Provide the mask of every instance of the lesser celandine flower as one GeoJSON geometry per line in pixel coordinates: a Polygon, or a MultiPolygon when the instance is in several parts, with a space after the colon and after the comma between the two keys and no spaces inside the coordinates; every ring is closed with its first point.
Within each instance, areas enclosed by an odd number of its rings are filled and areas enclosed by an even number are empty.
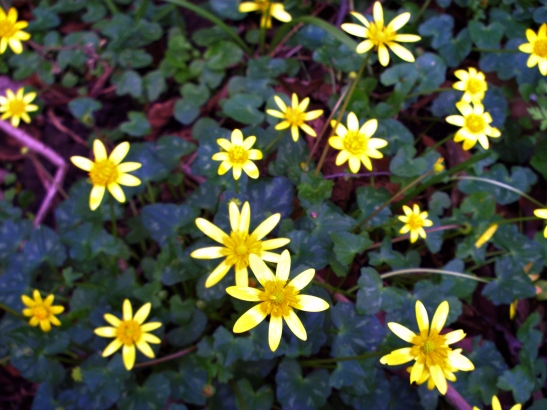
{"type": "Polygon", "coordinates": [[[3,54],[6,50],[8,45],[15,54],[20,54],[23,50],[21,41],[25,41],[30,39],[30,34],[21,30],[28,26],[28,22],[22,20],[17,22],[18,13],[16,9],[11,7],[6,15],[5,11],[0,7],[0,54],[3,54]]]}
{"type": "Polygon", "coordinates": [[[211,287],[217,283],[226,275],[230,268],[234,266],[237,286],[248,286],[248,275],[249,257],[253,254],[267,261],[277,263],[280,256],[269,251],[287,245],[291,240],[283,238],[263,240],[277,225],[281,217],[279,213],[270,216],[257,227],[253,232],[249,233],[251,211],[249,203],[245,202],[240,212],[234,201],[229,203],[229,217],[232,230],[229,235],[207,220],[202,218],[196,218],[196,225],[204,234],[223,245],[198,249],[191,253],[192,258],[207,259],[226,258],[209,274],[204,287],[211,287]]]}
{"type": "Polygon", "coordinates": [[[434,174],[439,174],[445,170],[444,159],[443,157],[437,159],[433,166],[433,171],[436,173],[434,174]]]}
{"type": "Polygon", "coordinates": [[[341,151],[336,158],[336,165],[340,165],[348,161],[350,170],[354,173],[358,172],[362,163],[368,170],[372,170],[372,163],[370,158],[378,159],[384,156],[378,149],[385,147],[388,143],[384,139],[371,138],[377,129],[378,122],[375,118],[365,122],[363,126],[359,127],[359,120],[353,112],[349,112],[347,119],[347,128],[334,120],[330,122],[335,131],[335,136],[329,138],[329,145],[334,148],[341,151]]]}
{"type": "Polygon", "coordinates": [[[410,242],[413,243],[417,241],[419,237],[426,238],[426,233],[423,227],[429,227],[433,225],[433,222],[431,220],[427,219],[428,215],[427,211],[422,212],[417,204],[414,204],[413,209],[405,205],[403,205],[404,216],[399,216],[398,219],[405,224],[400,230],[399,233],[404,234],[410,231],[410,242]]]}
{"type": "Polygon", "coordinates": [[[446,394],[447,388],[446,380],[455,370],[469,371],[473,370],[474,366],[471,361],[461,354],[459,349],[453,350],[448,346],[461,340],[467,335],[461,330],[452,331],[444,335],[439,335],[446,321],[449,311],[448,301],[443,301],[436,310],[430,326],[427,311],[421,302],[417,300],[415,309],[419,330],[418,334],[397,323],[391,322],[387,325],[394,334],[414,346],[398,349],[380,359],[380,363],[394,366],[403,364],[415,359],[410,376],[410,382],[424,381],[423,374],[426,370],[437,388],[442,394],[446,394]]]}
{"type": "Polygon", "coordinates": [[[276,95],[274,99],[280,110],[280,111],[269,109],[265,112],[270,115],[277,118],[284,119],[274,127],[277,130],[282,130],[290,127],[293,140],[296,142],[299,137],[299,128],[307,134],[313,137],[317,136],[316,132],[308,125],[304,122],[314,120],[323,114],[323,110],[315,110],[306,112],[310,99],[306,98],[299,103],[297,94],[293,93],[292,96],[291,106],[289,108],[280,97],[276,95]]]}
{"type": "Polygon", "coordinates": [[[281,339],[284,320],[295,335],[302,340],[307,340],[307,334],[305,328],[293,309],[297,309],[310,312],[317,312],[326,310],[329,306],[327,302],[317,297],[308,295],[302,295],[298,292],[309,284],[315,275],[315,269],[309,269],[299,274],[288,283],[291,261],[289,251],[285,250],[281,255],[277,268],[275,276],[261,259],[255,255],[250,255],[250,265],[253,272],[262,286],[262,290],[254,288],[238,286],[229,287],[225,290],[232,296],[242,300],[260,303],[247,311],[234,324],[233,332],[238,333],[245,332],[255,327],[270,314],[269,335],[269,347],[274,352],[278,347],[281,339]]]}
{"type": "Polygon", "coordinates": [[[106,357],[113,354],[122,346],[122,356],[124,364],[127,370],[131,370],[134,366],[136,355],[136,348],[149,358],[154,358],[155,356],[153,351],[148,343],[158,344],[162,341],[155,335],[148,333],[162,326],[162,323],[156,322],[144,323],[150,312],[151,308],[151,303],[146,303],[133,315],[133,311],[132,306],[129,300],[125,299],[123,305],[123,315],[122,320],[111,314],[105,314],[104,319],[113,327],[102,327],[96,328],[94,332],[99,336],[107,338],[115,338],[103,351],[102,356],[106,357]]]}
{"type": "Polygon", "coordinates": [[[106,188],[110,192],[115,199],[120,202],[125,202],[125,194],[119,185],[132,186],[137,186],[141,184],[140,179],[127,173],[141,168],[141,164],[136,162],[131,162],[121,163],[127,154],[130,148],[129,142],[124,142],[115,147],[108,157],[104,145],[100,140],[96,139],[93,144],[94,162],[87,158],[79,156],[74,156],[70,158],[73,164],[84,171],[88,171],[93,187],[91,191],[89,204],[92,211],[97,209],[103,198],[106,188]]]}
{"type": "Polygon", "coordinates": [[[243,170],[251,178],[256,179],[259,175],[258,167],[251,160],[259,160],[263,158],[262,151],[255,149],[250,149],[256,141],[256,136],[250,136],[244,140],[242,132],[238,129],[234,129],[231,134],[231,141],[221,138],[216,141],[225,152],[220,152],[213,155],[212,159],[218,161],[222,161],[218,169],[218,174],[223,175],[233,168],[233,176],[235,180],[239,179],[243,170]]]}
{"type": "MultiPolygon", "coordinates": [[[[545,209],[538,209],[534,210],[534,215],[539,218],[546,219],[547,219],[547,208],[545,209]]],[[[547,239],[547,225],[544,230],[544,237],[546,237],[547,239]]]]}
{"type": "Polygon", "coordinates": [[[267,0],[256,0],[252,1],[245,1],[239,4],[239,12],[251,12],[255,11],[261,13],[262,15],[260,27],[271,28],[272,24],[272,17],[273,17],[282,22],[290,22],[292,18],[290,14],[286,12],[282,3],[274,2],[267,0]]]}
{"type": "Polygon", "coordinates": [[[52,294],[48,295],[45,300],[42,300],[39,290],[34,290],[33,295],[33,299],[23,294],[21,297],[23,302],[27,307],[22,312],[24,316],[30,317],[29,325],[34,326],[40,325],[42,331],[47,332],[51,331],[51,325],[59,326],[62,324],[56,316],[64,311],[64,307],[59,305],[52,305],[54,301],[54,295],[52,294]]]}
{"type": "Polygon", "coordinates": [[[492,224],[492,225],[488,227],[485,231],[478,239],[475,243],[475,248],[479,248],[483,245],[490,240],[497,230],[498,228],[498,224],[492,224]]]}
{"type": "Polygon", "coordinates": [[[454,89],[465,92],[463,93],[462,100],[467,102],[480,103],[483,99],[488,88],[488,84],[485,79],[485,74],[472,67],[468,67],[468,71],[462,70],[456,70],[454,74],[460,81],[453,84],[454,89]]]}
{"type": "MultiPolygon", "coordinates": [[[[492,398],[492,403],[491,401],[492,406],[492,410],[502,410],[501,404],[499,400],[495,394],[492,398]]],[[[510,408],[512,409],[509,410],[520,410],[522,409],[522,405],[521,404],[517,404],[510,408]]],[[[480,410],[478,407],[474,406],[473,409],[474,410],[480,410]]]]}
{"type": "MultiPolygon", "coordinates": [[[[427,388],[432,391],[435,387],[435,383],[428,370],[425,366],[424,368],[421,377],[415,382],[419,385],[423,384],[427,382],[427,388]]],[[[450,364],[448,364],[443,370],[446,379],[453,382],[457,380],[457,379],[454,373],[458,371],[458,370],[450,366],[450,364]]],[[[462,349],[456,349],[450,353],[458,355],[461,354],[462,349]]],[[[413,367],[407,367],[407,372],[411,374],[413,367]]]]}
{"type": "Polygon", "coordinates": [[[461,127],[456,133],[454,137],[454,142],[459,142],[464,141],[463,146],[463,150],[470,150],[478,141],[484,149],[489,149],[489,142],[488,137],[497,138],[501,135],[500,131],[495,127],[488,125],[492,122],[492,118],[489,113],[484,111],[484,106],[479,103],[474,103],[473,108],[469,102],[461,101],[455,104],[462,115],[452,115],[447,117],[446,121],[451,124],[456,126],[461,127]]]}
{"type": "Polygon", "coordinates": [[[529,42],[519,46],[519,50],[530,55],[527,61],[527,66],[531,68],[537,65],[541,74],[547,77],[547,24],[543,23],[540,27],[537,34],[531,29],[526,29],[526,36],[529,42]]]}
{"type": "Polygon", "coordinates": [[[33,112],[38,110],[38,106],[30,103],[36,98],[36,92],[30,92],[24,95],[24,89],[20,88],[15,94],[9,89],[6,90],[6,96],[0,96],[0,113],[2,113],[1,119],[3,120],[11,118],[11,125],[18,128],[21,118],[25,123],[30,123],[31,119],[28,113],[33,112]]]}
{"type": "Polygon", "coordinates": [[[411,62],[415,61],[414,57],[410,51],[397,43],[400,42],[414,42],[418,41],[422,38],[418,35],[406,34],[396,34],[397,30],[401,29],[409,20],[411,16],[408,12],[403,13],[394,18],[389,24],[385,25],[383,11],[381,3],[376,1],[373,7],[373,16],[374,20],[370,22],[362,15],[356,12],[350,13],[359,20],[364,26],[352,23],[345,23],[341,25],[342,29],[352,35],[366,39],[357,46],[356,52],[360,54],[365,53],[375,47],[378,53],[378,58],[381,65],[388,66],[390,58],[387,46],[400,58],[405,61],[411,62]]]}

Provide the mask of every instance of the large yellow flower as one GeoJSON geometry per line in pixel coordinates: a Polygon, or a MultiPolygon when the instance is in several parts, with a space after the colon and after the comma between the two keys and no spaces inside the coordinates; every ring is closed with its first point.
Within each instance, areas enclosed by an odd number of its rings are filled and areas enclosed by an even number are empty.
{"type": "Polygon", "coordinates": [[[99,336],[107,338],[115,338],[103,351],[102,356],[106,357],[116,352],[119,348],[123,346],[122,355],[124,364],[127,370],[131,370],[134,366],[136,355],[136,347],[146,356],[153,359],[155,356],[153,351],[148,343],[156,344],[160,344],[161,340],[155,335],[148,333],[162,326],[161,322],[152,322],[143,324],[150,312],[151,308],[151,303],[146,303],[133,315],[133,311],[132,306],[129,300],[125,299],[123,305],[123,317],[121,320],[112,314],[105,314],[104,319],[114,327],[102,327],[96,328],[94,332],[99,336]]]}
{"type": "Polygon", "coordinates": [[[309,284],[315,275],[315,269],[308,269],[296,276],[292,281],[288,282],[291,263],[290,253],[286,249],[281,255],[276,271],[275,276],[262,260],[255,255],[250,255],[250,265],[253,272],[262,286],[262,290],[250,287],[236,286],[229,287],[225,290],[232,296],[242,300],[261,303],[250,309],[241,316],[234,325],[233,332],[238,333],[245,332],[255,327],[270,314],[269,337],[270,350],[274,351],[278,348],[281,338],[284,319],[291,330],[298,338],[305,341],[308,337],[305,328],[293,309],[297,309],[310,312],[319,312],[330,308],[327,302],[317,297],[308,295],[300,295],[299,291],[309,284]]]}
{"type": "Polygon", "coordinates": [[[93,186],[91,191],[89,204],[92,211],[97,209],[101,202],[106,188],[118,202],[125,202],[125,194],[119,185],[132,186],[137,186],[142,183],[139,178],[126,173],[139,169],[142,164],[135,162],[131,162],[121,163],[127,154],[130,148],[129,142],[124,142],[115,147],[108,157],[104,145],[100,140],[96,139],[93,145],[93,149],[95,161],[79,156],[74,156],[70,158],[74,165],[88,172],[93,186]]]}
{"type": "Polygon", "coordinates": [[[33,299],[25,295],[21,296],[23,303],[28,307],[22,310],[23,315],[31,318],[29,322],[30,326],[35,326],[40,325],[42,331],[47,332],[51,331],[51,325],[59,326],[62,324],[56,316],[64,311],[64,307],[59,305],[53,306],[54,296],[53,294],[48,295],[45,300],[42,300],[39,290],[34,290],[33,295],[33,299]]]}
{"type": "Polygon", "coordinates": [[[361,127],[359,127],[359,120],[353,112],[349,112],[347,119],[347,128],[340,123],[337,124],[335,120],[331,121],[331,125],[335,130],[336,135],[330,138],[328,142],[331,147],[341,151],[336,158],[336,165],[340,165],[349,160],[349,168],[354,174],[359,171],[361,163],[369,170],[372,170],[372,163],[370,158],[382,158],[383,154],[377,150],[384,147],[388,144],[384,139],[371,138],[377,129],[378,123],[376,119],[372,119],[368,121],[361,127]]]}
{"type": "Polygon", "coordinates": [[[231,141],[221,138],[216,141],[225,152],[220,152],[213,155],[212,159],[218,161],[222,161],[218,169],[218,174],[223,175],[229,171],[233,166],[233,176],[235,180],[239,179],[243,170],[251,178],[256,179],[259,175],[259,170],[251,160],[259,160],[263,158],[263,154],[259,149],[250,149],[256,141],[256,136],[250,136],[244,140],[242,132],[238,129],[234,129],[231,135],[231,141]]]}
{"type": "MultiPolygon", "coordinates": [[[[502,410],[501,404],[499,400],[495,394],[492,398],[492,403],[491,401],[492,406],[492,410],[502,410]]],[[[522,409],[522,405],[520,404],[516,404],[509,410],[520,410],[522,409]]],[[[474,406],[473,409],[474,410],[480,410],[478,407],[474,406]]]]}
{"type": "Polygon", "coordinates": [[[299,137],[299,127],[307,134],[313,137],[317,136],[316,132],[308,125],[304,122],[314,120],[323,114],[323,110],[315,110],[305,113],[311,99],[306,98],[299,103],[297,94],[293,93],[292,96],[291,107],[288,107],[280,97],[274,96],[275,101],[281,111],[270,109],[266,111],[269,115],[285,120],[275,126],[275,130],[282,130],[290,127],[293,140],[296,142],[299,137]]]}
{"type": "Polygon", "coordinates": [[[25,123],[30,123],[31,119],[27,112],[33,112],[38,110],[38,106],[30,103],[36,98],[36,92],[30,92],[24,95],[24,89],[20,88],[15,95],[10,89],[6,89],[6,96],[0,96],[0,112],[3,113],[1,117],[2,121],[11,117],[11,125],[18,128],[21,118],[25,123]]]}
{"type": "Polygon", "coordinates": [[[286,238],[281,238],[266,240],[261,240],[272,231],[278,223],[281,217],[279,213],[270,216],[257,227],[253,232],[249,234],[251,212],[249,203],[245,202],[240,212],[234,201],[229,203],[229,217],[232,230],[229,235],[207,220],[202,218],[196,218],[196,225],[203,233],[224,246],[220,247],[210,247],[198,249],[191,253],[192,257],[199,259],[213,259],[227,257],[209,274],[204,287],[211,287],[220,281],[233,265],[235,269],[236,286],[248,286],[248,275],[249,257],[253,254],[267,261],[277,263],[280,255],[268,251],[284,246],[291,241],[286,238]]]}
{"type": "Polygon", "coordinates": [[[28,22],[24,21],[17,21],[18,14],[15,8],[10,8],[7,14],[7,16],[4,10],[0,6],[0,54],[4,53],[9,45],[12,51],[17,54],[21,53],[23,49],[21,41],[29,40],[31,36],[28,32],[21,31],[28,26],[28,22]]]}
{"type": "Polygon", "coordinates": [[[427,219],[428,215],[427,211],[422,212],[417,204],[414,204],[413,209],[405,205],[403,205],[404,216],[399,216],[398,219],[405,224],[400,230],[399,233],[404,234],[410,231],[410,242],[413,243],[417,241],[419,237],[426,238],[426,233],[423,227],[429,227],[433,225],[433,222],[431,220],[427,219]]]}
{"type": "MultiPolygon", "coordinates": [[[[534,210],[534,215],[539,218],[546,219],[547,219],[547,208],[545,209],[538,209],[534,210]]],[[[544,237],[546,237],[547,239],[547,225],[544,230],[544,237]]]]}
{"type": "Polygon", "coordinates": [[[378,53],[378,58],[381,65],[388,66],[390,58],[387,46],[399,57],[404,61],[413,62],[415,61],[414,57],[410,51],[396,42],[415,42],[421,40],[421,36],[409,34],[396,34],[397,30],[401,29],[409,20],[411,16],[408,12],[403,13],[394,18],[389,24],[384,25],[384,18],[382,4],[376,0],[373,7],[373,13],[374,21],[370,22],[362,15],[356,12],[350,13],[361,22],[364,26],[352,23],[345,23],[341,25],[342,29],[352,35],[366,39],[357,46],[356,52],[360,54],[365,53],[375,47],[378,53]]]}
{"type": "Polygon", "coordinates": [[[454,83],[452,87],[457,90],[464,92],[462,99],[463,101],[477,103],[481,103],[488,88],[488,84],[485,79],[485,74],[472,67],[468,67],[468,71],[462,70],[457,70],[454,74],[460,81],[454,83]]]}
{"type": "Polygon", "coordinates": [[[547,76],[547,24],[543,23],[540,27],[537,34],[531,29],[526,29],[526,36],[529,42],[519,46],[519,50],[530,55],[527,61],[527,66],[531,68],[537,65],[542,75],[547,76]]]}
{"type": "Polygon", "coordinates": [[[252,1],[246,1],[239,4],[239,11],[243,13],[256,11],[262,14],[260,25],[262,27],[271,28],[272,24],[272,17],[274,17],[278,20],[284,22],[290,22],[292,18],[290,14],[285,11],[283,4],[266,0],[256,0],[252,1]]]}
{"type": "Polygon", "coordinates": [[[448,346],[461,340],[467,335],[461,330],[452,331],[444,335],[439,335],[446,321],[449,311],[448,301],[443,301],[436,310],[430,326],[427,311],[421,302],[417,300],[415,309],[419,330],[418,334],[395,322],[391,322],[387,325],[394,334],[414,346],[398,349],[380,359],[380,363],[394,366],[403,364],[415,359],[410,376],[410,382],[425,382],[424,370],[431,379],[433,383],[442,394],[446,394],[447,388],[446,378],[452,379],[453,372],[458,370],[467,371],[473,370],[474,366],[471,361],[461,354],[459,349],[453,350],[448,346]]]}
{"type": "Polygon", "coordinates": [[[489,149],[489,141],[487,137],[496,138],[500,137],[501,133],[497,128],[489,125],[492,121],[492,117],[489,113],[484,111],[484,106],[479,103],[475,103],[473,108],[469,102],[461,101],[455,104],[462,115],[452,115],[447,117],[446,121],[451,124],[456,126],[461,127],[456,133],[454,137],[454,142],[459,142],[464,141],[463,146],[463,150],[470,150],[478,141],[484,149],[489,149]]]}

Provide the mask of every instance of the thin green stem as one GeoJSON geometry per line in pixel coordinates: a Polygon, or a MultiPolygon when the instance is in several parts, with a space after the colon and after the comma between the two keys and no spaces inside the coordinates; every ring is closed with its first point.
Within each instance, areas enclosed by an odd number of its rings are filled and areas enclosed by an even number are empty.
{"type": "Polygon", "coordinates": [[[406,274],[425,273],[429,273],[440,274],[459,277],[477,281],[479,282],[488,283],[491,281],[485,278],[481,278],[471,275],[452,271],[435,269],[423,268],[414,268],[408,269],[398,270],[386,273],[380,275],[381,279],[386,279],[390,277],[406,274]]]}
{"type": "Polygon", "coordinates": [[[237,400],[242,410],[247,410],[247,407],[244,400],[242,395],[241,394],[241,393],[237,387],[237,385],[234,380],[235,379],[231,379],[230,382],[232,388],[235,394],[237,400]]]}
{"type": "Polygon", "coordinates": [[[139,363],[134,366],[134,368],[146,367],[151,366],[179,358],[197,349],[197,346],[192,346],[190,347],[170,355],[158,358],[157,359],[146,362],[139,363]]]}
{"type": "Polygon", "coordinates": [[[111,219],[111,223],[112,235],[116,238],[118,237],[117,220],[115,213],[114,204],[114,200],[112,196],[113,195],[109,195],[109,202],[111,219]]]}
{"type": "Polygon", "coordinates": [[[239,185],[239,181],[238,179],[234,179],[235,193],[238,194],[239,194],[240,190],[239,185]]]}
{"type": "Polygon", "coordinates": [[[271,5],[269,5],[265,11],[264,15],[261,19],[260,34],[260,55],[264,55],[265,53],[266,31],[267,33],[267,23],[270,18],[271,5]]]}
{"type": "Polygon", "coordinates": [[[141,0],[141,4],[140,4],[138,9],[136,13],[136,20],[138,21],[142,19],[145,16],[149,1],[150,0],[141,0]]]}
{"type": "Polygon", "coordinates": [[[415,17],[415,19],[414,21],[416,25],[422,15],[428,7],[431,1],[432,0],[426,0],[419,11],[415,17]]]}
{"type": "Polygon", "coordinates": [[[155,204],[155,199],[151,184],[149,183],[151,182],[146,182],[147,190],[150,202],[153,204],[155,204]]]}
{"type": "Polygon", "coordinates": [[[521,53],[521,51],[517,49],[497,49],[479,48],[473,48],[472,51],[479,52],[499,53],[521,53]]]}
{"type": "Polygon", "coordinates": [[[270,150],[271,149],[279,142],[285,133],[284,129],[283,131],[282,129],[276,136],[264,150],[264,155],[268,155],[270,150]]]}
{"type": "Polygon", "coordinates": [[[355,296],[351,293],[347,291],[341,290],[330,285],[313,279],[312,283],[317,286],[322,287],[334,293],[339,293],[348,297],[354,298],[355,296]]]}
{"type": "Polygon", "coordinates": [[[300,365],[310,367],[317,365],[332,363],[340,362],[351,361],[363,360],[380,356],[390,352],[388,351],[378,351],[376,352],[366,353],[361,355],[353,356],[346,356],[334,358],[322,359],[309,360],[299,361],[300,365]]]}
{"type": "Polygon", "coordinates": [[[434,144],[433,146],[429,147],[424,151],[423,155],[424,155],[430,151],[434,150],[438,147],[442,145],[452,138],[454,135],[454,133],[450,134],[448,136],[434,144]]]}
{"type": "Polygon", "coordinates": [[[0,303],[0,309],[5,311],[16,317],[23,319],[25,319],[25,317],[23,315],[16,311],[10,308],[4,304],[0,303]]]}
{"type": "Polygon", "coordinates": [[[119,11],[115,4],[114,4],[112,0],[104,0],[105,4],[112,14],[116,14],[120,12],[119,11]]]}
{"type": "Polygon", "coordinates": [[[448,91],[453,90],[453,88],[450,88],[446,87],[444,88],[438,88],[429,90],[425,90],[407,95],[404,99],[409,99],[415,97],[423,95],[428,95],[436,93],[448,91]]]}
{"type": "Polygon", "coordinates": [[[504,219],[495,221],[492,222],[499,225],[501,224],[504,224],[520,222],[529,221],[534,221],[539,219],[541,219],[534,216],[531,216],[527,217],[520,217],[508,219],[504,219]]]}

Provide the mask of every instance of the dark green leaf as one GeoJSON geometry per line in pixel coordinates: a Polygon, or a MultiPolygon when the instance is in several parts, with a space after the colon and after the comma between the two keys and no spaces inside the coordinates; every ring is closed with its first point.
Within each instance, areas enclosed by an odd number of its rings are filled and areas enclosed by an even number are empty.
{"type": "Polygon", "coordinates": [[[141,112],[130,111],[128,114],[129,118],[129,121],[125,122],[120,125],[120,129],[125,133],[131,136],[136,137],[141,137],[146,135],[150,133],[151,131],[150,123],[148,121],[145,114],[141,112]]]}

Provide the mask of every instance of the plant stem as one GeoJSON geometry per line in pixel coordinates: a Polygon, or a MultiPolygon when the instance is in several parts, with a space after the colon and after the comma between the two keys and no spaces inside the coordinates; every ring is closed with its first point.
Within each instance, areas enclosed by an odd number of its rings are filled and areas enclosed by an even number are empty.
{"type": "Polygon", "coordinates": [[[479,52],[501,53],[521,53],[521,51],[517,49],[495,49],[477,48],[473,48],[472,51],[479,52]]]}
{"type": "Polygon", "coordinates": [[[237,400],[242,410],[247,410],[247,408],[242,396],[241,393],[237,387],[237,385],[234,380],[235,379],[231,379],[230,382],[230,384],[235,394],[237,400]]]}
{"type": "Polygon", "coordinates": [[[14,316],[22,319],[26,319],[25,318],[23,315],[16,311],[10,308],[4,304],[0,303],[0,309],[1,309],[14,316]]]}
{"type": "Polygon", "coordinates": [[[444,88],[439,88],[428,90],[426,90],[410,94],[408,94],[405,98],[405,100],[408,99],[422,95],[428,95],[441,92],[453,90],[455,89],[446,87],[444,88]]]}
{"type": "Polygon", "coordinates": [[[442,145],[452,138],[454,135],[454,133],[450,134],[448,136],[434,144],[433,146],[427,148],[422,155],[424,155],[430,151],[434,150],[438,147],[442,145]]]}
{"type": "Polygon", "coordinates": [[[301,361],[299,365],[308,366],[312,366],[318,364],[336,363],[337,362],[352,361],[363,360],[380,356],[390,352],[382,351],[373,352],[355,356],[348,356],[333,358],[323,359],[309,360],[301,361]]]}
{"type": "MultiPolygon", "coordinates": [[[[361,78],[364,71],[368,64],[370,57],[371,53],[368,52],[361,66],[359,71],[356,76],[345,98],[336,120],[336,124],[340,123],[341,120],[348,106],[351,99],[352,95],[356,88],[358,83],[361,78]]],[[[315,176],[317,177],[325,160],[329,147],[328,138],[321,156],[315,171],[315,176]]],[[[329,138],[333,136],[336,128],[332,127],[329,138]]],[[[318,139],[317,143],[320,141],[318,139]]]]}
{"type": "MultiPolygon", "coordinates": [[[[455,224],[451,225],[440,226],[426,229],[425,228],[426,234],[441,231],[460,228],[462,226],[455,224]]],[[[392,238],[391,243],[394,243],[403,241],[408,239],[410,235],[411,234],[405,234],[394,238],[392,238]]],[[[380,247],[381,247],[382,243],[383,242],[376,242],[365,250],[366,251],[380,247]]]]}
{"type": "Polygon", "coordinates": [[[238,194],[239,194],[240,191],[239,186],[239,180],[235,179],[234,178],[235,193],[238,194]]]}
{"type": "Polygon", "coordinates": [[[149,183],[151,182],[146,182],[147,190],[150,202],[153,204],[155,204],[155,200],[151,184],[149,183]]]}
{"type": "Polygon", "coordinates": [[[119,11],[115,4],[114,4],[112,0],[104,0],[105,4],[112,14],[116,14],[120,12],[119,11]]]}
{"type": "Polygon", "coordinates": [[[139,363],[134,366],[134,368],[146,367],[151,366],[172,360],[176,359],[185,355],[197,349],[197,346],[193,346],[188,348],[170,355],[155,359],[147,362],[139,363]]]}
{"type": "Polygon", "coordinates": [[[447,275],[459,277],[474,280],[479,282],[488,283],[491,281],[485,278],[481,278],[471,275],[452,271],[435,269],[423,268],[413,268],[411,269],[406,269],[398,270],[382,274],[380,274],[381,279],[387,279],[387,278],[399,275],[417,273],[431,273],[447,275]]]}
{"type": "Polygon", "coordinates": [[[112,234],[116,239],[118,236],[117,223],[116,214],[115,216],[114,202],[113,198],[110,194],[109,197],[109,203],[111,218],[111,224],[112,234]]]}
{"type": "Polygon", "coordinates": [[[145,16],[149,1],[150,0],[141,0],[141,3],[136,13],[136,19],[137,21],[142,19],[145,16]]]}
{"type": "Polygon", "coordinates": [[[270,18],[271,4],[270,4],[265,11],[264,15],[261,19],[260,34],[260,55],[264,55],[265,53],[266,31],[267,33],[267,23],[270,18]]]}
{"type": "Polygon", "coordinates": [[[431,1],[432,0],[426,0],[419,11],[415,17],[414,24],[418,24],[417,23],[419,19],[428,7],[431,1]]]}
{"type": "Polygon", "coordinates": [[[330,285],[316,280],[311,281],[314,285],[322,287],[333,292],[334,293],[339,293],[345,295],[345,296],[354,298],[355,296],[351,293],[347,291],[341,290],[330,285]]]}
{"type": "Polygon", "coordinates": [[[285,130],[281,130],[276,136],[264,150],[264,155],[268,155],[270,153],[269,150],[275,146],[281,139],[285,133],[285,130]]]}

